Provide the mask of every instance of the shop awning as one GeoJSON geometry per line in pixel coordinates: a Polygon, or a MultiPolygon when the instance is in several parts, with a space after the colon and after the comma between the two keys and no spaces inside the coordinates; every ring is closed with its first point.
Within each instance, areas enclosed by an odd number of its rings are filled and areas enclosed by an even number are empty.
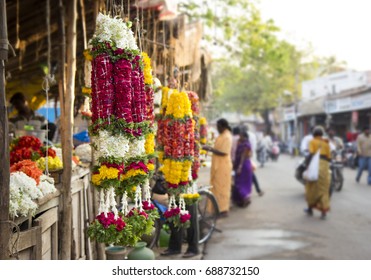
{"type": "Polygon", "coordinates": [[[298,114],[296,114],[300,117],[301,116],[315,115],[320,114],[325,114],[325,104],[326,96],[322,96],[315,99],[310,100],[299,103],[298,108],[298,114]]]}

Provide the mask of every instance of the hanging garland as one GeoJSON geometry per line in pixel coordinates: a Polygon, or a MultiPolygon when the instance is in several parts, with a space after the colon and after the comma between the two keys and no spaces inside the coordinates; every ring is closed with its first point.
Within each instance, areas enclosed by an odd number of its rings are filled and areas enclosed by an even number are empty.
{"type": "Polygon", "coordinates": [[[191,170],[194,153],[194,127],[195,123],[192,117],[191,103],[187,93],[166,87],[162,87],[162,99],[158,121],[157,146],[159,163],[162,165],[160,169],[164,175],[169,196],[169,201],[168,210],[164,213],[164,217],[176,227],[188,227],[190,223],[190,215],[185,208],[186,204],[182,194],[186,193],[191,183],[191,170]]]}
{"type": "Polygon", "coordinates": [[[151,72],[150,63],[145,55],[141,56],[130,28],[131,24],[119,18],[113,18],[99,13],[97,20],[96,32],[90,43],[92,47],[90,52],[84,56],[91,59],[91,98],[92,124],[89,129],[91,137],[95,163],[93,168],[92,181],[99,191],[100,195],[98,214],[90,226],[88,232],[90,236],[99,242],[133,246],[143,235],[151,232],[158,213],[150,201],[149,180],[154,171],[154,139],[151,112],[153,112],[153,99],[146,88],[151,88],[151,84],[144,84],[150,81],[149,76],[151,72]],[[121,198],[121,211],[116,208],[116,198],[119,194],[121,198]],[[129,210],[129,199],[134,202],[135,206],[129,210]]]}
{"type": "MultiPolygon", "coordinates": [[[[208,129],[207,126],[207,121],[205,117],[201,117],[199,121],[200,125],[200,143],[201,145],[205,145],[207,142],[208,129]]],[[[202,155],[208,154],[206,153],[208,152],[202,149],[200,151],[201,156],[202,155]]]]}

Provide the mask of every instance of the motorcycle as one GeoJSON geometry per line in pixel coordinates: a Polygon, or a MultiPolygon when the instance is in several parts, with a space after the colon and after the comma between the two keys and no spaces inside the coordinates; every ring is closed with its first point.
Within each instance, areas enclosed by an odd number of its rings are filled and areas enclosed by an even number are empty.
{"type": "Polygon", "coordinates": [[[262,145],[258,145],[257,152],[257,159],[260,164],[261,167],[264,167],[264,165],[267,160],[267,153],[266,148],[262,145]]]}
{"type": "Polygon", "coordinates": [[[347,142],[345,147],[344,154],[345,160],[344,164],[348,167],[355,169],[358,167],[358,159],[355,145],[353,143],[349,142],[347,142]]]}
{"type": "Polygon", "coordinates": [[[280,154],[280,149],[278,143],[279,142],[274,142],[272,146],[268,151],[268,155],[269,159],[271,159],[273,161],[277,161],[280,154]]]}
{"type": "Polygon", "coordinates": [[[331,174],[330,195],[331,195],[334,190],[337,191],[341,191],[344,181],[343,171],[344,163],[342,150],[340,150],[333,152],[333,154],[332,159],[330,165],[331,174]]]}
{"type": "Polygon", "coordinates": [[[303,177],[303,174],[306,169],[305,158],[303,158],[305,157],[301,158],[297,164],[297,166],[295,170],[295,178],[303,185],[305,185],[305,181],[303,177]]]}

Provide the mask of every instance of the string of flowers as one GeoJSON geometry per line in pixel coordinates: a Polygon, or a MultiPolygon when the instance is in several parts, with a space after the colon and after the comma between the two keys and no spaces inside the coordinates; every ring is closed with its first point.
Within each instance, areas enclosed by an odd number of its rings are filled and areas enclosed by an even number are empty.
{"type": "Polygon", "coordinates": [[[170,197],[168,210],[164,213],[164,217],[176,227],[189,227],[190,214],[185,209],[185,201],[181,195],[186,192],[190,184],[190,177],[192,164],[194,153],[194,127],[195,123],[192,117],[191,103],[187,93],[166,87],[162,87],[162,97],[160,111],[160,115],[158,118],[158,128],[156,142],[159,163],[163,165],[159,168],[163,174],[165,179],[168,193],[170,197]],[[179,206],[177,205],[177,199],[179,206]]]}
{"type": "MultiPolygon", "coordinates": [[[[205,117],[201,117],[199,120],[200,128],[200,143],[201,145],[205,145],[207,142],[208,129],[207,128],[207,121],[205,117]]],[[[200,154],[204,155],[208,152],[202,149],[200,150],[200,154]]]]}
{"type": "Polygon", "coordinates": [[[133,245],[140,240],[142,235],[150,233],[158,214],[156,209],[149,215],[143,207],[151,208],[149,198],[142,202],[142,189],[147,187],[149,177],[153,174],[154,166],[153,161],[154,155],[154,137],[149,114],[153,105],[153,99],[147,98],[145,80],[148,81],[148,68],[143,68],[147,60],[142,57],[135,42],[130,22],[125,22],[121,19],[99,14],[97,18],[97,27],[93,38],[90,42],[92,47],[90,53],[92,60],[91,85],[92,124],[89,129],[91,136],[95,162],[93,167],[92,182],[98,189],[100,194],[99,207],[99,212],[95,219],[90,226],[88,232],[91,237],[99,242],[123,245],[133,245]],[[121,196],[121,212],[116,205],[116,196],[121,196]],[[129,210],[129,198],[135,202],[135,206],[129,210]]]}

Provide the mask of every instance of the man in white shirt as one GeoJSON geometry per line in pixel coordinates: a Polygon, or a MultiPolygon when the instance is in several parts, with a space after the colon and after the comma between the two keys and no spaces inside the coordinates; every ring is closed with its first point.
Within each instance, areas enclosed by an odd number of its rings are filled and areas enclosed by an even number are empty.
{"type": "Polygon", "coordinates": [[[302,140],[300,146],[300,150],[301,154],[305,156],[306,155],[308,154],[309,150],[309,143],[313,138],[312,131],[313,133],[313,128],[311,128],[310,133],[305,136],[302,140]]]}

